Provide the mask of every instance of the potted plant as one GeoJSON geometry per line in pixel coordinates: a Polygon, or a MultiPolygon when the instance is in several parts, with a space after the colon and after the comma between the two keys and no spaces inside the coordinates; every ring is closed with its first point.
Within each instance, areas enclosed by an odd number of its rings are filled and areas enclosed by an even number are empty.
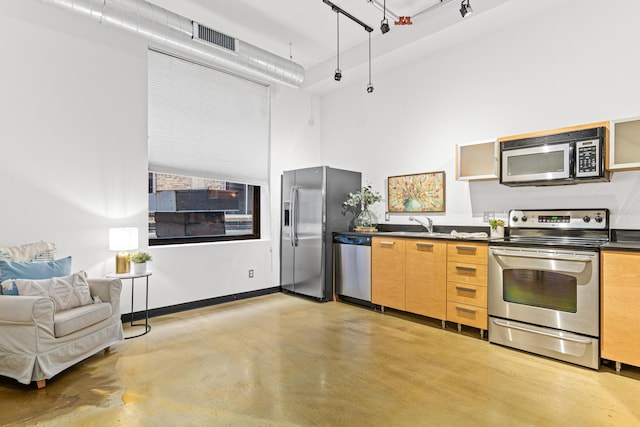
{"type": "Polygon", "coordinates": [[[490,232],[491,236],[491,238],[503,238],[504,236],[504,221],[500,219],[491,218],[489,222],[491,228],[490,232]]]}
{"type": "Polygon", "coordinates": [[[354,221],[355,229],[357,231],[374,231],[378,223],[377,216],[369,208],[371,204],[384,200],[379,192],[372,190],[372,185],[362,187],[357,193],[349,193],[349,198],[342,204],[346,207],[351,208],[356,208],[360,207],[360,211],[354,221]]]}
{"type": "Polygon", "coordinates": [[[131,260],[134,264],[134,274],[145,274],[147,270],[147,262],[152,261],[152,257],[149,253],[143,252],[137,252],[129,256],[131,260]]]}

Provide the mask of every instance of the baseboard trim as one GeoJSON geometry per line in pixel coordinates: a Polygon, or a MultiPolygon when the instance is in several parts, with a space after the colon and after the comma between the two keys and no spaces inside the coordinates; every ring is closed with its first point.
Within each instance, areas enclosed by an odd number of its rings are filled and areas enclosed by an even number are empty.
{"type": "MultiPolygon", "coordinates": [[[[248,299],[280,292],[280,287],[268,288],[212,298],[184,303],[168,306],[150,309],[148,314],[149,318],[172,314],[195,309],[207,307],[234,301],[248,299]]],[[[124,324],[133,321],[145,320],[145,311],[138,311],[133,313],[121,314],[121,320],[124,324]]]]}

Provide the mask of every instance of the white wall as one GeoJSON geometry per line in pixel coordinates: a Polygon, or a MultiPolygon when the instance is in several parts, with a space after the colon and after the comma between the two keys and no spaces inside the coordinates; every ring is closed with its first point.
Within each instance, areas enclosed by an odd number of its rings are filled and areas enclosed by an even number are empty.
{"type": "MultiPolygon", "coordinates": [[[[73,255],[73,270],[83,269],[96,278],[114,270],[114,254],[108,250],[108,228],[122,226],[136,226],[141,230],[140,249],[146,249],[147,205],[147,42],[134,36],[35,0],[2,0],[0,4],[0,57],[0,99],[2,159],[0,174],[3,214],[0,223],[0,247],[42,240],[56,242],[59,257],[73,255]]],[[[272,187],[262,190],[262,240],[154,248],[149,249],[153,257],[149,302],[151,308],[160,307],[278,286],[278,246],[272,247],[271,237],[278,235],[280,184],[281,170],[320,163],[320,105],[316,98],[316,126],[308,126],[312,98],[303,92],[272,87],[272,187]],[[248,269],[254,269],[254,278],[248,278],[248,269]]],[[[136,282],[135,311],[144,308],[143,282],[136,282]]],[[[124,285],[121,308],[124,313],[131,312],[129,282],[124,285]]]]}
{"type": "Polygon", "coordinates": [[[2,118],[0,133],[2,164],[0,175],[3,211],[0,232],[2,246],[45,240],[57,243],[59,256],[73,255],[73,269],[85,269],[96,276],[105,273],[114,255],[108,251],[108,228],[115,226],[144,226],[146,187],[146,46],[115,31],[78,19],[36,1],[9,0],[0,2],[0,55],[2,62],[0,69],[0,114],[2,118]]]}
{"type": "MultiPolygon", "coordinates": [[[[482,224],[482,211],[506,212],[511,208],[594,207],[611,209],[614,228],[636,228],[640,217],[639,172],[617,172],[610,183],[581,184],[576,186],[508,188],[495,181],[467,183],[455,180],[455,144],[479,141],[510,135],[640,115],[640,91],[638,49],[640,30],[635,17],[640,13],[640,2],[629,0],[606,2],[595,0],[560,0],[543,12],[520,21],[509,21],[515,8],[525,6],[526,0],[512,0],[505,5],[475,17],[476,22],[464,21],[438,35],[442,40],[457,38],[466,25],[491,24],[496,20],[506,24],[480,37],[422,58],[393,72],[377,75],[373,66],[374,94],[365,93],[363,84],[346,88],[323,98],[323,162],[363,171],[363,180],[371,182],[376,189],[384,192],[388,176],[443,170],[447,173],[446,192],[447,212],[432,215],[437,224],[482,224]]],[[[407,223],[407,216],[394,215],[390,223],[407,223]]],[[[384,203],[374,206],[380,218],[384,218],[384,203]]]]}

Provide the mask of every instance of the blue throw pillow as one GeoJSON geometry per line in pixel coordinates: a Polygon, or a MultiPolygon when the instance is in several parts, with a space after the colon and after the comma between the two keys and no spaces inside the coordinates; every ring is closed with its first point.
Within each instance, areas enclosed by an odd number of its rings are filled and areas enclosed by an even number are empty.
{"type": "Polygon", "coordinates": [[[3,281],[13,279],[48,279],[54,277],[59,277],[71,275],[71,264],[72,258],[69,256],[58,260],[42,262],[19,262],[0,260],[0,276],[3,281]]]}

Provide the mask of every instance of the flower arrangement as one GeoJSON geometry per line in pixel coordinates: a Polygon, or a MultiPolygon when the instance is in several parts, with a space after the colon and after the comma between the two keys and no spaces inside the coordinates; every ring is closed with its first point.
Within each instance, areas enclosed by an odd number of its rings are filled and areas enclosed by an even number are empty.
{"type": "Polygon", "coordinates": [[[355,208],[359,206],[362,210],[366,210],[371,204],[384,200],[379,192],[372,190],[372,186],[368,185],[361,188],[361,190],[355,193],[349,193],[349,198],[342,204],[347,207],[351,207],[355,208]]]}
{"type": "Polygon", "coordinates": [[[497,230],[497,227],[500,226],[504,226],[504,221],[500,219],[497,219],[493,218],[489,220],[490,227],[494,230],[497,230]]]}
{"type": "Polygon", "coordinates": [[[152,257],[149,253],[143,252],[137,252],[135,253],[130,255],[130,259],[133,263],[138,264],[146,263],[148,261],[152,261],[152,257]]]}

